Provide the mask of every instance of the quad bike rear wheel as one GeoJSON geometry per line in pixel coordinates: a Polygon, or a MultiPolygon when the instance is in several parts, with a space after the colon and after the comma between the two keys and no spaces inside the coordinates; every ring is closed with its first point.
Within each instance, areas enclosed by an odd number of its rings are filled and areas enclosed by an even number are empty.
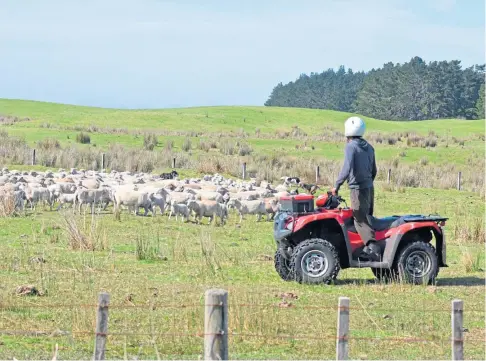
{"type": "Polygon", "coordinates": [[[334,246],[329,242],[323,239],[315,238],[304,241],[294,248],[291,259],[290,266],[292,273],[292,278],[300,283],[315,284],[328,284],[335,280],[339,272],[340,268],[339,256],[334,246]]]}
{"type": "Polygon", "coordinates": [[[406,282],[414,284],[430,284],[434,282],[439,272],[438,259],[435,249],[430,243],[420,241],[416,241],[408,244],[401,249],[397,257],[397,266],[400,279],[406,282]]]}
{"type": "Polygon", "coordinates": [[[292,275],[291,276],[290,260],[287,260],[282,254],[280,250],[277,250],[275,254],[274,262],[276,271],[283,280],[288,281],[291,279],[292,275]]]}

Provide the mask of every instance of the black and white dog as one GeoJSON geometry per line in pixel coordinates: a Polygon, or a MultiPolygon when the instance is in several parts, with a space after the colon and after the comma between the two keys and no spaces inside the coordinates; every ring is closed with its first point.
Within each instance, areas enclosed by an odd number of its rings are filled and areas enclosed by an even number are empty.
{"type": "Polygon", "coordinates": [[[160,176],[160,178],[165,179],[173,179],[177,177],[178,177],[178,172],[174,170],[171,171],[173,172],[167,173],[162,173],[160,176]]]}
{"type": "Polygon", "coordinates": [[[281,180],[288,184],[297,184],[301,183],[300,178],[298,177],[282,177],[281,180]]]}
{"type": "Polygon", "coordinates": [[[317,192],[318,188],[320,190],[319,186],[314,184],[307,184],[300,182],[299,185],[302,188],[306,190],[312,195],[313,195],[317,192]]]}

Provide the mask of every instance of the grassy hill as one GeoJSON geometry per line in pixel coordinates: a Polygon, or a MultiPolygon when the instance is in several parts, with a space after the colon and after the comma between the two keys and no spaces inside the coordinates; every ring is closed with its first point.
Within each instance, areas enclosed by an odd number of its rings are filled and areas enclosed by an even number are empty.
{"type": "MultiPolygon", "coordinates": [[[[19,127],[41,126],[45,122],[53,123],[63,126],[87,126],[95,124],[100,127],[149,129],[162,128],[173,130],[182,130],[198,128],[202,131],[237,131],[241,129],[251,133],[258,129],[265,133],[269,133],[282,129],[287,129],[297,125],[307,132],[319,132],[326,126],[342,129],[344,120],[351,114],[337,111],[293,108],[261,107],[228,107],[224,106],[216,107],[202,107],[171,109],[139,110],[123,110],[67,105],[54,103],[18,100],[0,99],[0,114],[32,118],[32,123],[19,125],[19,127]]],[[[364,117],[369,131],[384,132],[416,131],[421,134],[426,134],[430,131],[434,131],[440,135],[446,136],[448,132],[453,136],[461,137],[476,134],[484,134],[485,127],[484,120],[465,120],[449,119],[409,122],[393,122],[364,117]]]]}
{"type": "MultiPolygon", "coordinates": [[[[202,338],[189,336],[202,331],[203,319],[202,294],[208,287],[221,287],[230,290],[230,357],[242,359],[326,359],[334,357],[336,304],[339,296],[350,296],[352,306],[350,356],[354,359],[450,359],[450,301],[456,298],[464,299],[466,336],[465,353],[467,359],[484,359],[484,197],[484,121],[438,120],[415,122],[392,122],[367,118],[368,138],[375,147],[380,168],[376,186],[376,216],[412,213],[438,213],[449,218],[446,229],[448,268],[441,269],[436,286],[417,286],[375,283],[369,269],[350,269],[341,271],[337,285],[314,287],[282,281],[274,271],[272,258],[275,251],[271,223],[257,223],[249,216],[240,226],[234,213],[225,226],[183,224],[159,215],[154,219],[122,215],[119,222],[111,213],[111,209],[93,217],[65,215],[42,208],[19,217],[0,218],[0,298],[2,305],[1,330],[23,330],[26,334],[1,335],[0,359],[38,359],[51,357],[54,344],[59,343],[59,359],[82,359],[92,357],[94,309],[97,293],[105,289],[111,296],[110,320],[107,358],[130,358],[199,359],[202,348],[202,338]],[[78,230],[96,244],[95,250],[75,250],[66,225],[74,220],[78,230]],[[14,295],[16,286],[31,284],[48,293],[42,297],[21,297],[14,295]],[[464,191],[453,190],[458,170],[463,171],[464,191]],[[290,307],[281,306],[282,294],[297,294],[290,307]],[[392,183],[386,184],[387,168],[392,168],[392,183]],[[50,336],[32,335],[31,330],[43,330],[50,336]],[[424,343],[400,341],[400,339],[428,339],[424,343]],[[123,335],[129,331],[143,335],[123,335]],[[51,307],[58,304],[78,306],[51,307]],[[141,253],[142,244],[149,250],[141,253]]],[[[108,168],[156,171],[169,169],[172,157],[176,157],[179,173],[190,175],[216,171],[238,176],[242,160],[248,162],[249,171],[258,176],[276,179],[282,174],[298,175],[313,182],[315,165],[321,165],[321,185],[332,184],[339,169],[343,151],[342,126],[349,114],[323,110],[253,107],[215,107],[151,110],[116,110],[37,102],[0,99],[0,166],[29,170],[31,148],[37,148],[37,168],[99,167],[100,153],[107,153],[108,168]],[[155,134],[158,142],[152,150],[143,148],[148,133],[155,134]],[[90,144],[78,144],[75,137],[82,132],[90,136],[90,144]]],[[[342,195],[349,200],[349,192],[343,188],[342,195]]]]}
{"type": "MultiPolygon", "coordinates": [[[[250,174],[270,178],[277,178],[289,169],[311,179],[316,164],[327,169],[327,182],[332,182],[343,155],[344,138],[342,134],[344,121],[350,114],[336,111],[288,108],[252,107],[208,107],[152,110],[121,110],[76,106],[42,102],[0,99],[0,116],[4,115],[4,121],[0,123],[0,129],[6,130],[10,136],[24,138],[29,147],[38,148],[40,164],[49,167],[90,167],[99,157],[99,152],[112,152],[111,158],[121,158],[120,149],[113,149],[114,144],[136,151],[143,149],[146,134],[156,134],[157,140],[153,152],[147,155],[139,155],[137,159],[155,158],[148,164],[139,164],[135,161],[107,165],[129,168],[133,170],[164,170],[170,167],[170,158],[175,157],[180,159],[179,168],[205,172],[215,169],[227,174],[239,175],[241,162],[246,161],[250,168],[250,174]],[[49,152],[54,144],[53,139],[63,148],[77,148],[70,153],[90,152],[83,159],[67,162],[49,152]],[[90,135],[90,145],[78,145],[75,138],[81,131],[90,135]],[[293,169],[304,160],[307,169],[293,169]],[[201,163],[211,163],[209,167],[201,167],[201,163]],[[274,164],[281,164],[279,170],[274,164]]],[[[406,122],[385,121],[365,117],[367,124],[367,139],[374,145],[382,171],[391,168],[398,168],[405,174],[410,174],[409,167],[422,174],[418,167],[425,167],[434,174],[418,182],[403,180],[404,186],[430,186],[446,188],[453,186],[458,171],[462,171],[466,187],[478,191],[484,183],[477,176],[484,173],[484,120],[467,120],[452,119],[406,122]],[[445,178],[444,184],[438,185],[434,178],[445,178]],[[472,166],[476,169],[469,175],[472,166]]],[[[30,163],[26,155],[21,161],[16,157],[0,159],[0,163],[17,165],[30,163]]]]}

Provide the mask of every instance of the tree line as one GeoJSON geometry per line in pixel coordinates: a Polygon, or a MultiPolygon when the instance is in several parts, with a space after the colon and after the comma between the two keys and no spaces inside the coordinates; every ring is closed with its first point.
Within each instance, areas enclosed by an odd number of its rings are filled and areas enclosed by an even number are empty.
{"type": "Polygon", "coordinates": [[[301,74],[297,80],[284,85],[280,83],[274,88],[264,106],[271,106],[311,108],[353,112],[380,119],[395,120],[418,120],[442,118],[458,118],[471,119],[484,118],[485,65],[476,65],[463,69],[459,60],[426,62],[419,57],[415,57],[403,64],[385,63],[383,67],[366,72],[355,72],[342,66],[337,71],[330,69],[320,73],[301,74]]]}

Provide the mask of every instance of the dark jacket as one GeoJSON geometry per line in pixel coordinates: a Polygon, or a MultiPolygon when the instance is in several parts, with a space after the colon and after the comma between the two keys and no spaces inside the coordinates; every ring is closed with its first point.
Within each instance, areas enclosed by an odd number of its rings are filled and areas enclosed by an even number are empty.
{"type": "Polygon", "coordinates": [[[347,180],[350,189],[364,189],[373,187],[373,182],[376,176],[377,170],[376,166],[374,148],[365,140],[361,138],[354,138],[346,144],[344,164],[335,185],[336,190],[339,190],[342,184],[347,180]]]}

